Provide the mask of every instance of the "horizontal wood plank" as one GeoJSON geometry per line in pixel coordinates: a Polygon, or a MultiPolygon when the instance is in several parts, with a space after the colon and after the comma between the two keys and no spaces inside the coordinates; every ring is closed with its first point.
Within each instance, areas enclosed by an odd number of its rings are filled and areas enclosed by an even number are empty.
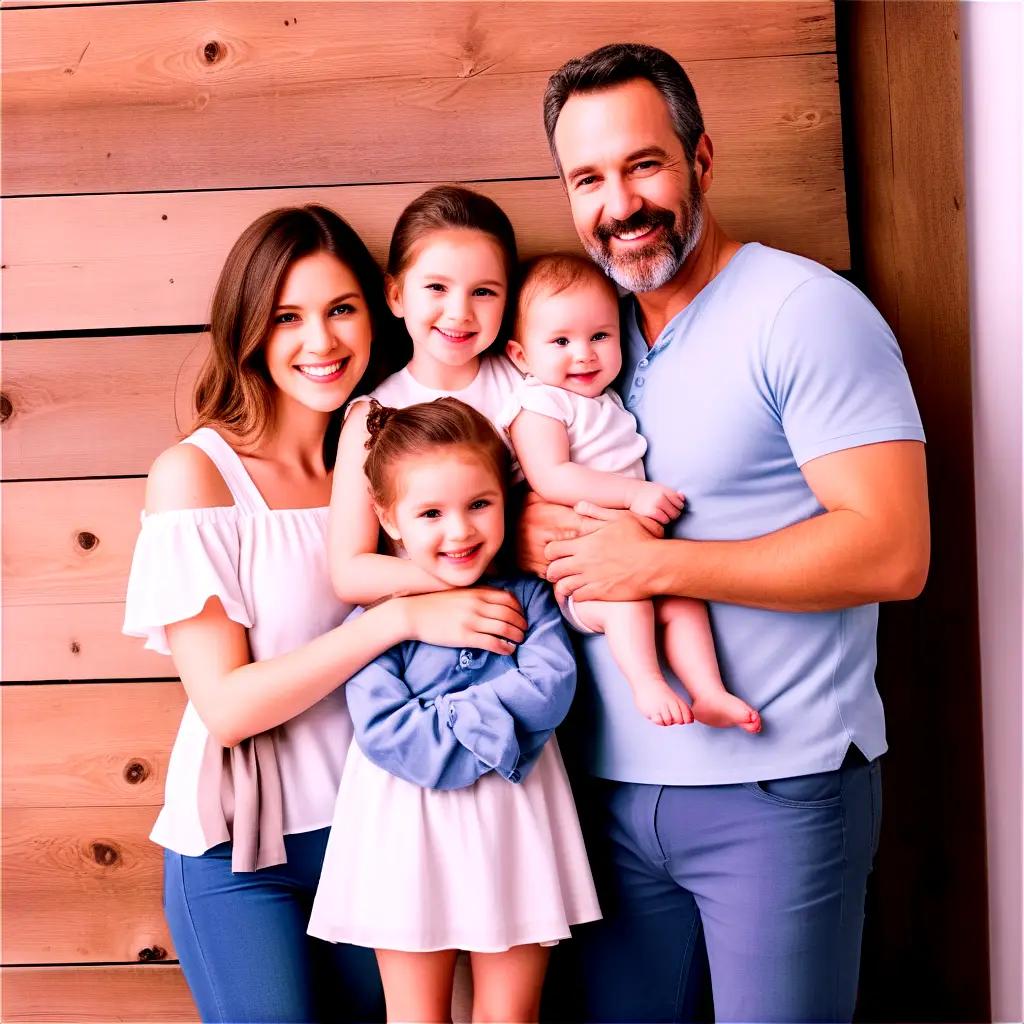
{"type": "Polygon", "coordinates": [[[734,160],[725,173],[745,178],[783,163],[790,177],[823,158],[820,134],[839,140],[838,97],[834,69],[832,13],[826,3],[805,4],[444,3],[181,4],[9,12],[6,19],[4,95],[5,193],[27,194],[350,183],[527,177],[553,173],[539,113],[547,77],[565,60],[601,44],[626,39],[655,43],[686,60],[716,141],[734,160]]]}
{"type": "Polygon", "coordinates": [[[139,529],[139,517],[144,501],[145,480],[139,479],[9,483],[3,485],[3,569],[5,606],[78,603],[86,604],[123,602],[131,556],[139,529]]]}
{"type": "MultiPolygon", "coordinates": [[[[404,206],[429,184],[257,190],[142,195],[24,198],[3,200],[2,331],[59,331],[206,323],[217,274],[230,247],[247,224],[271,208],[313,202],[328,205],[350,221],[378,260],[384,260],[393,224],[404,206]]],[[[735,177],[716,180],[709,198],[720,221],[736,238],[758,241],[804,255],[840,270],[850,265],[840,163],[827,157],[795,179],[758,174],[756,188],[735,177]]],[[[516,228],[522,256],[579,247],[562,186],[550,180],[488,183],[473,186],[502,204],[516,228]]]]}
{"type": "Polygon", "coordinates": [[[5,607],[2,616],[2,680],[7,681],[125,679],[165,678],[176,676],[171,658],[145,649],[142,640],[125,636],[121,632],[125,606],[119,602],[98,604],[69,604],[59,603],[5,607]]]}
{"type": "MultiPolygon", "coordinates": [[[[317,202],[337,210],[353,225],[378,260],[384,262],[392,228],[403,207],[433,183],[401,185],[232,191],[228,192],[10,199],[3,202],[3,331],[9,332],[206,323],[217,274],[235,239],[252,220],[272,208],[317,202]]],[[[502,204],[520,235],[524,257],[550,249],[579,247],[560,183],[548,181],[491,183],[476,187],[502,204]]]]}
{"type": "Polygon", "coordinates": [[[151,964],[142,966],[8,967],[0,971],[0,982],[3,988],[3,1021],[7,1024],[109,1024],[116,1021],[137,1024],[191,1024],[200,1020],[180,968],[176,965],[151,964]]]}
{"type": "Polygon", "coordinates": [[[116,684],[5,686],[0,693],[2,703],[3,803],[6,809],[25,807],[161,806],[168,757],[185,704],[185,692],[179,683],[140,682],[116,684]]]}
{"type": "Polygon", "coordinates": [[[4,809],[2,900],[3,904],[2,936],[4,965],[88,962],[135,962],[155,955],[159,959],[175,957],[161,907],[161,849],[147,838],[157,814],[156,807],[105,807],[27,808],[14,807],[4,809]]]}
{"type": "Polygon", "coordinates": [[[25,9],[33,9],[59,6],[86,5],[117,3],[159,3],[174,2],[174,0],[0,0],[0,10],[25,9]]]}
{"type": "MultiPolygon", "coordinates": [[[[299,61],[296,54],[313,55],[339,79],[361,78],[375,71],[380,77],[423,77],[553,69],[573,56],[603,44],[615,32],[630,30],[613,38],[645,41],[637,33],[644,30],[651,39],[674,37],[681,59],[700,60],[816,53],[836,49],[833,10],[828,0],[794,0],[783,8],[770,0],[744,0],[743,4],[693,1],[630,3],[635,19],[629,23],[617,2],[537,2],[517,0],[503,4],[464,2],[433,3],[390,2],[390,21],[384,21],[381,3],[303,1],[299,3],[262,2],[263,14],[225,2],[179,3],[172,20],[180,35],[210,33],[227,25],[227,36],[251,37],[260,48],[237,72],[256,82],[266,68],[294,61],[289,73],[304,81],[318,74],[311,58],[299,61]],[[374,52],[384,42],[405,59],[394,64],[375,59],[374,52]],[[345,28],[324,39],[324,29],[345,28]]],[[[81,14],[44,23],[54,38],[40,41],[40,59],[35,62],[9,57],[9,63],[20,71],[40,67],[44,56],[56,63],[84,26],[81,14]]],[[[0,0],[3,8],[124,2],[144,7],[149,0],[0,0]]],[[[126,15],[113,24],[137,43],[154,39],[142,15],[126,15]]],[[[115,40],[93,58],[102,65],[124,52],[115,40]]],[[[32,21],[18,22],[17,31],[31,37],[32,21]]],[[[115,69],[102,67],[93,72],[113,80],[115,69]]],[[[203,52],[202,65],[211,63],[203,52]]]]}
{"type": "Polygon", "coordinates": [[[175,443],[189,430],[192,419],[191,397],[195,377],[209,348],[208,334],[1,342],[0,347],[4,376],[2,388],[9,412],[0,429],[3,448],[3,478],[18,479],[145,474],[158,452],[175,443]]]}

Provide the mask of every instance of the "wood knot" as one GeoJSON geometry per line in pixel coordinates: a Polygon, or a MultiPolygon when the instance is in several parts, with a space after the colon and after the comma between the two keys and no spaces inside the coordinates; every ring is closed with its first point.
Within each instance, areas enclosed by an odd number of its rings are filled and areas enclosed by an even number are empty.
{"type": "Polygon", "coordinates": [[[145,781],[151,775],[151,767],[146,761],[139,759],[132,759],[125,767],[123,771],[123,776],[126,782],[131,785],[137,785],[145,781]]]}
{"type": "Polygon", "coordinates": [[[160,946],[155,945],[143,948],[138,953],[138,959],[143,962],[151,962],[165,959],[167,956],[167,950],[160,946]]]}
{"type": "Polygon", "coordinates": [[[798,129],[803,130],[813,128],[821,122],[821,115],[819,111],[813,110],[805,110],[795,113],[788,118],[789,123],[798,129]]]}
{"type": "Polygon", "coordinates": [[[214,64],[223,57],[223,48],[217,41],[211,41],[204,46],[203,53],[204,58],[208,64],[214,64]]]}
{"type": "Polygon", "coordinates": [[[88,531],[80,531],[76,536],[76,541],[81,548],[86,551],[94,549],[99,543],[99,538],[94,534],[88,531]]]}
{"type": "Polygon", "coordinates": [[[110,867],[117,863],[120,859],[120,855],[117,849],[113,846],[107,843],[100,841],[96,841],[91,844],[90,848],[94,859],[100,865],[106,867],[110,867]]]}
{"type": "Polygon", "coordinates": [[[6,422],[13,415],[13,405],[8,395],[4,393],[0,393],[0,423],[6,422]]]}

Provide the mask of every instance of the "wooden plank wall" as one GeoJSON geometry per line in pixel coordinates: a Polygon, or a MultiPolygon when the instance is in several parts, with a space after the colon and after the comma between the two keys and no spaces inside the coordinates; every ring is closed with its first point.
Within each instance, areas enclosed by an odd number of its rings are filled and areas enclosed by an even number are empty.
{"type": "Polygon", "coordinates": [[[899,337],[927,433],[933,557],[928,585],[918,602],[884,606],[880,617],[878,683],[886,704],[890,750],[883,769],[886,802],[879,871],[870,895],[862,976],[872,980],[862,991],[860,1014],[866,1021],[981,1021],[990,1020],[985,824],[974,502],[970,346],[958,4],[887,0],[842,4],[839,10],[845,121],[853,170],[850,200],[855,275],[899,337]],[[927,729],[921,726],[922,699],[929,708],[927,729]]]}
{"type": "Polygon", "coordinates": [[[2,223],[3,689],[3,1017],[4,1021],[183,1020],[195,1018],[160,910],[159,850],[145,839],[160,801],[168,751],[184,699],[169,662],[119,635],[124,587],[149,462],[188,428],[188,392],[207,342],[203,329],[216,272],[233,239],[252,218],[273,206],[317,200],[339,209],[381,257],[396,214],[409,199],[435,180],[473,181],[510,211],[526,254],[577,244],[541,129],[539,104],[546,78],[562,61],[603,43],[628,39],[662,45],[692,72],[716,146],[715,210],[734,234],[795,250],[841,270],[849,267],[833,8],[828,0],[773,3],[162,3],[11,0],[2,5],[2,223]]]}

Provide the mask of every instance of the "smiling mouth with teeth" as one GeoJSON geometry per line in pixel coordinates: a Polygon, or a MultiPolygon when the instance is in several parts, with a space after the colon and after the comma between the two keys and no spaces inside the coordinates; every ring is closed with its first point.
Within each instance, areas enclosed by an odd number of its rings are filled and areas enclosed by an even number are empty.
{"type": "Polygon", "coordinates": [[[316,365],[298,365],[294,368],[299,372],[308,377],[319,380],[332,379],[340,375],[348,363],[348,357],[328,364],[316,365]]]}
{"type": "Polygon", "coordinates": [[[448,341],[458,343],[463,343],[475,337],[476,332],[452,332],[435,326],[435,330],[448,341]]]}
{"type": "Polygon", "coordinates": [[[655,232],[661,225],[659,224],[652,224],[645,227],[626,232],[614,234],[613,237],[621,241],[631,242],[644,237],[655,232]]]}
{"type": "Polygon", "coordinates": [[[481,548],[483,544],[478,544],[473,547],[453,552],[441,552],[442,556],[453,561],[466,561],[472,558],[481,548]]]}

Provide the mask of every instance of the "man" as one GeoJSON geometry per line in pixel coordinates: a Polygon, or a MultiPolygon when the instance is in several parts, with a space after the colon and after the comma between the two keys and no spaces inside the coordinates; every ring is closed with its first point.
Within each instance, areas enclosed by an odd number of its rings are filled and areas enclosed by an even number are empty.
{"type": "Polygon", "coordinates": [[[689,974],[704,931],[717,1019],[725,1021],[849,1021],[855,1004],[866,881],[877,844],[880,812],[879,757],[886,748],[882,707],[874,682],[877,601],[911,599],[923,588],[928,559],[928,517],[921,423],[897,345],[884,321],[856,288],[812,261],[726,236],[705,199],[713,180],[713,151],[692,86],[678,62],[654,47],[615,44],[569,62],[550,79],[543,104],[547,134],[580,238],[592,258],[632,297],[624,302],[622,396],[648,440],[647,476],[687,493],[688,509],[663,540],[628,513],[579,506],[575,513],[538,502],[527,506],[524,529],[538,569],[575,599],[631,600],[673,593],[708,600],[725,684],[762,713],[763,733],[651,724],[639,716],[602,636],[582,642],[592,681],[592,720],[582,735],[589,769],[598,779],[592,853],[600,875],[606,922],[579,933],[584,975],[576,986],[586,1020],[683,1020],[689,974]]]}

